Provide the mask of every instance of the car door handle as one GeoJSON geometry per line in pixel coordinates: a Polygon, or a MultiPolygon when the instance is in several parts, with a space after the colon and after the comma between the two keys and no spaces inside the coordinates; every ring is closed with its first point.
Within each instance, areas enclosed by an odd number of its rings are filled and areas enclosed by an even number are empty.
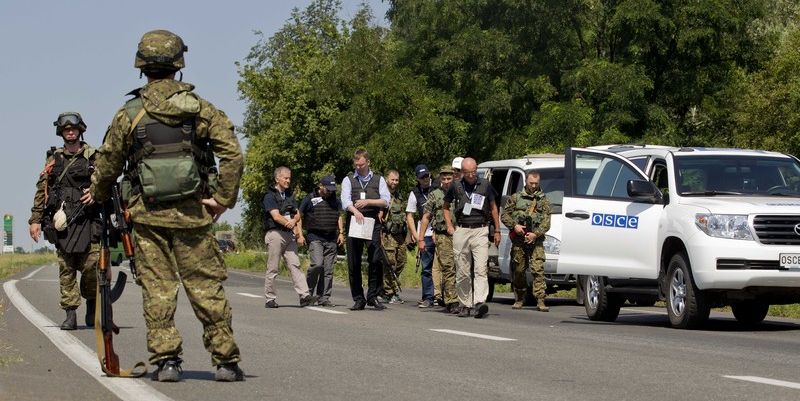
{"type": "Polygon", "coordinates": [[[573,212],[569,212],[565,213],[565,217],[572,219],[579,220],[584,220],[589,218],[590,216],[588,212],[580,211],[575,211],[573,212]]]}

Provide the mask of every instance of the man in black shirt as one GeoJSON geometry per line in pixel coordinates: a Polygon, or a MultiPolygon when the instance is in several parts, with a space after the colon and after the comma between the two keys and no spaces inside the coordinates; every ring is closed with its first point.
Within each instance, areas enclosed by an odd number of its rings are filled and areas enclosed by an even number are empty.
{"type": "Polygon", "coordinates": [[[277,308],[276,294],[274,282],[278,272],[280,258],[283,257],[294,285],[294,289],[300,297],[300,307],[311,305],[316,300],[310,295],[305,276],[299,266],[299,258],[297,254],[298,243],[302,245],[306,243],[299,226],[300,216],[297,211],[296,202],[291,192],[290,186],[291,180],[291,170],[287,167],[277,167],[274,173],[275,185],[269,188],[262,201],[262,205],[264,209],[265,242],[267,246],[268,258],[264,289],[266,299],[265,308],[277,308]]]}
{"type": "Polygon", "coordinates": [[[444,215],[448,233],[453,234],[453,250],[455,259],[457,292],[461,308],[459,317],[469,317],[474,308],[474,318],[482,318],[489,312],[485,301],[488,295],[488,284],[487,269],[489,244],[488,239],[488,224],[490,217],[494,223],[493,241],[497,247],[500,241],[499,216],[495,199],[497,195],[488,181],[477,176],[477,162],[471,158],[464,158],[461,167],[462,178],[451,185],[444,197],[443,210],[448,211],[444,215]],[[474,261],[474,281],[470,276],[470,266],[474,261]],[[454,226],[450,213],[456,213],[457,227],[454,226]]]}

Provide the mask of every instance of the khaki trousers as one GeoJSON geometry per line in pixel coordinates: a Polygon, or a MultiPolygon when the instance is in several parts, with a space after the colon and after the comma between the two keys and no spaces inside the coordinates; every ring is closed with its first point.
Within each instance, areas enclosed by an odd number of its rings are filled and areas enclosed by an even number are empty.
{"type": "Polygon", "coordinates": [[[267,247],[267,267],[265,276],[264,289],[266,301],[275,300],[277,296],[274,283],[279,270],[279,263],[282,256],[290,275],[296,292],[301,298],[309,294],[309,289],[305,275],[299,267],[299,258],[297,254],[297,243],[291,231],[276,229],[272,229],[267,232],[265,236],[265,243],[267,247]]]}
{"type": "Polygon", "coordinates": [[[473,307],[473,284],[474,286],[474,304],[485,302],[488,295],[488,282],[487,269],[489,244],[488,237],[488,226],[476,228],[457,227],[453,236],[453,247],[456,269],[456,288],[459,301],[463,306],[473,307]],[[470,267],[474,262],[474,284],[470,277],[470,267]]]}

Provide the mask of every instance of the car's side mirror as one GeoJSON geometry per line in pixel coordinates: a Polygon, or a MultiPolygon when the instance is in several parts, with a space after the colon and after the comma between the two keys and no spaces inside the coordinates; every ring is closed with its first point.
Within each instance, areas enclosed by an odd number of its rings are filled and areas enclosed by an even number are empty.
{"type": "Polygon", "coordinates": [[[656,204],[659,203],[663,203],[663,196],[660,190],[656,186],[655,184],[650,181],[642,180],[629,180],[627,183],[627,191],[628,195],[638,201],[656,204]]]}

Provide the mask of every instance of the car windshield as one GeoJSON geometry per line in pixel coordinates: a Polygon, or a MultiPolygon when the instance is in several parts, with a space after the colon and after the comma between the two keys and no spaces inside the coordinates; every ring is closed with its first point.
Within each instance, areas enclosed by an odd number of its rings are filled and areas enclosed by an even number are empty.
{"type": "Polygon", "coordinates": [[[676,174],[679,195],[685,196],[750,195],[767,196],[800,196],[800,166],[793,158],[751,156],[683,156],[675,158],[676,174]]]}

